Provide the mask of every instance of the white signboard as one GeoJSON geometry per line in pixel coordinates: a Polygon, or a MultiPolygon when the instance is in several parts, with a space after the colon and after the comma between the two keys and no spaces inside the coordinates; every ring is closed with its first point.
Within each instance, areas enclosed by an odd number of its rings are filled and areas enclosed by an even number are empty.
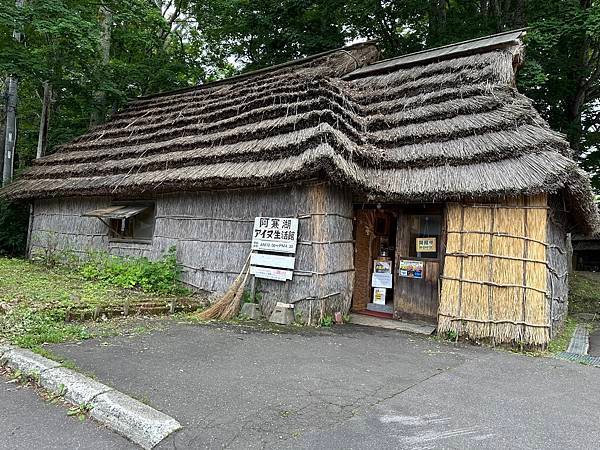
{"type": "Polygon", "coordinates": [[[252,253],[250,261],[251,265],[263,266],[286,269],[294,269],[295,261],[295,256],[284,256],[262,253],[252,253]]]}
{"type": "Polygon", "coordinates": [[[269,279],[279,281],[284,281],[291,280],[293,273],[291,270],[285,270],[265,267],[251,266],[250,269],[250,274],[254,275],[255,277],[260,278],[269,279]]]}
{"type": "Polygon", "coordinates": [[[256,217],[254,224],[252,243],[252,250],[257,251],[266,251],[284,253],[295,253],[297,244],[298,224],[298,219],[288,218],[256,217]]]}
{"type": "Polygon", "coordinates": [[[392,273],[372,273],[372,287],[377,288],[392,288],[393,286],[392,273]]]}

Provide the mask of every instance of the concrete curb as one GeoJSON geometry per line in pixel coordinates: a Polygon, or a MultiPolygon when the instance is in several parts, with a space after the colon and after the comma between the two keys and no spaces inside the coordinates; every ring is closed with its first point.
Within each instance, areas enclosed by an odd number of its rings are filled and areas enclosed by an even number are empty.
{"type": "Polygon", "coordinates": [[[28,350],[0,344],[0,365],[6,365],[14,370],[19,370],[25,374],[36,373],[39,377],[39,385],[55,393],[65,389],[64,398],[77,405],[88,405],[92,407],[90,414],[93,418],[137,444],[146,449],[151,449],[172,433],[182,428],[179,422],[173,418],[139,401],[79,373],[64,367],[59,363],[43,357],[28,350]]]}

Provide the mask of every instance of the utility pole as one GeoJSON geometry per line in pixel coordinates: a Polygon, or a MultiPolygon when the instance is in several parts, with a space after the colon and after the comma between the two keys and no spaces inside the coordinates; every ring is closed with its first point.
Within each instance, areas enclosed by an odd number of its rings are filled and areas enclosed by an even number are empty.
{"type": "MultiPolygon", "coordinates": [[[[14,162],[17,130],[16,123],[16,111],[18,98],[17,94],[18,88],[18,81],[17,77],[13,75],[9,75],[7,82],[6,124],[5,133],[4,158],[2,185],[8,184],[12,179],[14,167],[14,162]]],[[[20,43],[22,35],[17,24],[12,34],[16,42],[20,43]]],[[[19,9],[23,7],[24,0],[16,0],[15,5],[19,9]]]]}

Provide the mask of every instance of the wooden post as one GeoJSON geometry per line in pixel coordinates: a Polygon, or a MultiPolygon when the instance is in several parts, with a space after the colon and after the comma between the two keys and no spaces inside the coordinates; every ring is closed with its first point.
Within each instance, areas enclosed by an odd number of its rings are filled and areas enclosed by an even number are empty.
{"type": "Polygon", "coordinates": [[[171,302],[170,303],[170,314],[174,314],[176,309],[176,298],[173,298],[171,302]]]}
{"type": "Polygon", "coordinates": [[[256,279],[254,275],[251,276],[250,285],[250,298],[253,303],[255,302],[256,292],[256,279]]]}

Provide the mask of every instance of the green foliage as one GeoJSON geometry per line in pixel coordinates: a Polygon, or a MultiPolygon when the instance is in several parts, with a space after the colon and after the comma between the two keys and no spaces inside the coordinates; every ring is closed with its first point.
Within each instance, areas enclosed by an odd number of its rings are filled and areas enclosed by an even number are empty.
{"type": "Polygon", "coordinates": [[[84,325],[65,322],[67,311],[72,308],[77,308],[94,310],[98,306],[106,307],[123,305],[126,301],[136,302],[157,301],[156,294],[149,294],[139,290],[125,290],[106,283],[93,280],[87,280],[71,268],[59,265],[52,268],[25,260],[0,257],[0,340],[7,340],[17,345],[43,353],[42,344],[85,339],[91,335],[84,325]]]}
{"type": "Polygon", "coordinates": [[[250,303],[259,304],[262,298],[262,294],[259,292],[255,292],[254,296],[252,296],[250,291],[246,290],[243,294],[243,302],[246,303],[250,303]]]}
{"type": "Polygon", "coordinates": [[[548,343],[548,351],[552,353],[559,353],[565,351],[568,347],[572,336],[576,328],[578,323],[573,317],[569,316],[565,321],[562,332],[548,343]]]}
{"type": "Polygon", "coordinates": [[[25,254],[26,248],[29,213],[27,205],[9,203],[0,199],[0,254],[6,254],[16,256],[25,254]]]}
{"type": "Polygon", "coordinates": [[[454,330],[448,330],[443,334],[443,338],[446,340],[454,342],[457,340],[458,336],[457,332],[454,330]]]}
{"type": "Polygon", "coordinates": [[[65,323],[65,316],[66,310],[60,309],[45,311],[37,311],[31,308],[21,306],[11,310],[6,314],[0,317],[0,335],[8,339],[15,344],[25,348],[36,349],[44,343],[58,343],[66,341],[86,339],[90,337],[89,333],[80,325],[71,324],[65,323]]]}
{"type": "Polygon", "coordinates": [[[195,14],[208,43],[210,50],[222,60],[229,57],[244,65],[244,70],[250,70],[280,63],[344,45],[344,32],[339,19],[341,2],[325,0],[286,0],[282,1],[264,0],[208,0],[200,2],[193,2],[192,10],[195,14]]]}
{"type": "Polygon", "coordinates": [[[85,132],[89,126],[92,114],[99,111],[101,121],[108,115],[122,107],[128,98],[146,94],[194,85],[207,79],[206,66],[216,67],[210,71],[217,73],[222,64],[207,52],[202,35],[187,12],[189,5],[184,1],[107,0],[101,3],[72,0],[40,0],[26,2],[22,8],[15,7],[15,2],[4,2],[0,16],[0,75],[15,74],[19,79],[17,172],[30,165],[35,154],[40,116],[42,83],[48,80],[53,90],[48,137],[48,148],[50,154],[60,145],[85,132]],[[100,7],[110,12],[109,35],[110,56],[107,65],[103,64],[101,44],[102,32],[100,7]],[[22,43],[18,43],[11,37],[15,27],[23,33],[22,43]],[[99,104],[98,91],[103,93],[103,104],[99,104]]]}
{"type": "Polygon", "coordinates": [[[67,414],[68,416],[72,416],[77,417],[80,421],[84,421],[87,417],[93,408],[93,404],[89,403],[82,403],[82,404],[74,406],[68,409],[67,414]]]}
{"type": "Polygon", "coordinates": [[[332,326],[334,322],[334,318],[332,314],[325,314],[322,318],[320,323],[321,327],[325,327],[328,328],[332,326]]]}
{"type": "Polygon", "coordinates": [[[90,253],[88,259],[81,265],[80,272],[85,279],[99,281],[106,284],[122,288],[139,288],[145,291],[166,294],[179,294],[185,291],[179,284],[178,279],[181,270],[176,260],[175,247],[171,247],[163,258],[157,261],[151,261],[144,257],[136,258],[122,258],[102,252],[96,252],[90,253]]]}
{"type": "Polygon", "coordinates": [[[570,313],[587,313],[600,315],[600,273],[590,272],[573,272],[569,278],[569,309],[570,313]]]}

